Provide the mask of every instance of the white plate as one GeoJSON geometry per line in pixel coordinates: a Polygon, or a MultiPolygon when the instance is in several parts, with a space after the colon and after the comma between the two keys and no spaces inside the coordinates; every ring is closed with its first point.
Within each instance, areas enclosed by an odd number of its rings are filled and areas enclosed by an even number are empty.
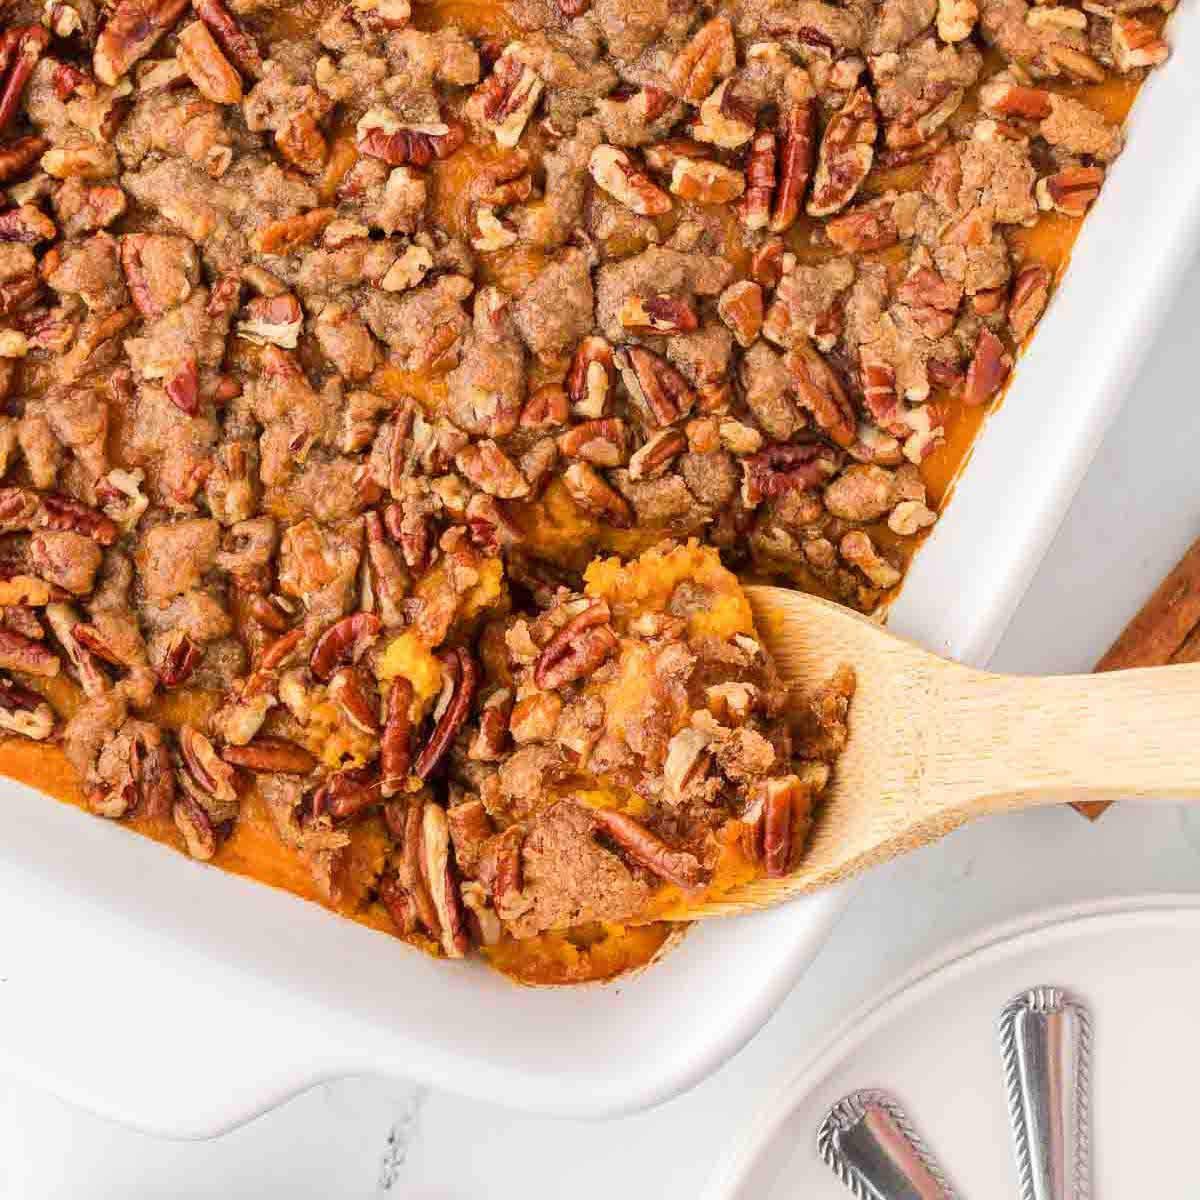
{"type": "MultiPolygon", "coordinates": [[[[228,1128],[322,1078],[370,1072],[401,1075],[513,1107],[563,1115],[596,1116],[638,1109],[671,1097],[715,1070],[762,1025],[821,947],[849,899],[842,889],[749,919],[706,923],[652,971],[613,987],[536,993],[515,989],[482,967],[442,965],[290,897],[204,867],[12,783],[1,783],[6,829],[0,844],[0,1065],[103,1114],[157,1132],[196,1136],[228,1128]]],[[[982,664],[998,640],[1115,412],[1200,232],[1200,120],[1200,12],[1187,5],[1172,21],[1173,60],[1150,80],[1136,108],[1130,141],[1085,229],[1068,274],[998,416],[989,422],[951,507],[917,562],[891,620],[896,628],[960,660],[982,664]]]]}
{"type": "Polygon", "coordinates": [[[1194,1082],[1200,1072],[1197,1014],[1200,1010],[1200,897],[1158,896],[1096,902],[1048,912],[993,928],[927,962],[887,995],[856,1013],[811,1064],[787,1084],[757,1115],[715,1177],[705,1200],[846,1200],[850,1194],[815,1152],[816,1129],[831,1106],[854,1089],[879,1086],[897,1097],[960,1194],[973,1200],[1012,1200],[1018,1193],[997,1031],[998,1015],[1006,1002],[1022,990],[1039,985],[1065,986],[1086,1002],[1093,1020],[1092,1125],[1094,1192],[1097,1197],[1187,1196],[1193,1173],[1189,1150],[1195,1135],[1194,1082]]]}

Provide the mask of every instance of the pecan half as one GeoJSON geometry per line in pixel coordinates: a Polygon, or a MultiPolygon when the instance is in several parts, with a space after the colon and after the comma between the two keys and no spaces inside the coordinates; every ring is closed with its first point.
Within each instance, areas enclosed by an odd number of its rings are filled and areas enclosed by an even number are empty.
{"type": "Polygon", "coordinates": [[[190,725],[184,725],[179,729],[178,742],[187,777],[204,795],[224,805],[237,804],[234,767],[220,757],[208,738],[190,725]]]}
{"type": "Polygon", "coordinates": [[[354,816],[381,800],[380,782],[373,767],[344,769],[330,774],[316,791],[312,799],[312,812],[314,816],[328,815],[336,820],[343,820],[354,816]]]}
{"type": "Polygon", "coordinates": [[[643,408],[655,425],[664,426],[671,424],[688,414],[697,402],[696,393],[681,373],[660,356],[642,347],[635,346],[623,350],[615,357],[623,381],[632,398],[643,408]]]}
{"type": "Polygon", "coordinates": [[[562,476],[563,484],[574,502],[587,513],[618,529],[630,529],[636,522],[636,514],[627,500],[618,492],[588,463],[576,462],[570,465],[562,476]]]}
{"type": "Polygon", "coordinates": [[[718,16],[711,19],[698,29],[691,39],[676,55],[667,71],[667,81],[676,97],[698,106],[710,94],[718,80],[732,73],[737,67],[737,54],[732,26],[728,17],[718,16]]]}
{"type": "Polygon", "coordinates": [[[893,201],[887,197],[863,204],[827,221],[824,227],[827,238],[839,249],[848,253],[864,253],[887,248],[899,242],[899,234],[895,219],[893,201]]]}
{"type": "Polygon", "coordinates": [[[595,148],[590,156],[588,170],[598,186],[634,213],[645,216],[659,216],[671,210],[672,203],[669,195],[651,181],[648,175],[636,167],[627,152],[614,146],[604,144],[595,148]]]}
{"type": "Polygon", "coordinates": [[[308,774],[318,763],[311,753],[296,743],[282,738],[264,736],[255,738],[244,745],[229,745],[224,748],[221,756],[227,763],[258,773],[308,774]]]}
{"type": "Polygon", "coordinates": [[[487,494],[504,499],[517,499],[528,495],[530,491],[529,483],[519,469],[491,439],[485,439],[465,446],[455,457],[455,465],[462,475],[487,494]]]}
{"type": "Polygon", "coordinates": [[[358,612],[341,618],[328,627],[314,645],[310,658],[309,666],[314,676],[323,682],[329,680],[338,666],[349,659],[357,661],[378,636],[382,629],[382,621],[374,613],[358,612]]]}
{"type": "Polygon", "coordinates": [[[406,936],[416,931],[418,921],[416,903],[411,892],[401,884],[395,876],[389,875],[381,879],[379,887],[379,899],[400,934],[406,936]]]}
{"type": "Polygon", "coordinates": [[[241,78],[222,52],[205,21],[196,20],[184,27],[177,35],[177,56],[185,71],[201,95],[217,104],[238,104],[242,98],[241,78]]]}
{"type": "Polygon", "coordinates": [[[42,512],[39,523],[50,529],[69,530],[88,536],[102,546],[113,545],[120,531],[114,522],[98,511],[70,498],[54,493],[44,493],[39,498],[42,512]]]}
{"type": "Polygon", "coordinates": [[[413,773],[423,780],[427,780],[439,766],[447,754],[457,734],[469,715],[478,682],[478,668],[469,651],[460,648],[444,652],[440,657],[448,682],[448,696],[427,742],[414,761],[413,773]]]}
{"type": "Polygon", "coordinates": [[[430,802],[423,805],[421,831],[421,866],[423,876],[437,914],[441,947],[449,958],[463,958],[469,945],[456,872],[450,853],[449,831],[445,811],[437,804],[430,802]]]}
{"type": "Polygon", "coordinates": [[[817,443],[804,444],[778,444],[769,446],[759,453],[742,459],[743,475],[742,497],[748,507],[754,507],[763,500],[776,497],[793,490],[810,490],[827,481],[837,471],[838,457],[830,447],[817,443]]]}
{"type": "Polygon", "coordinates": [[[1106,175],[1102,167],[1070,167],[1053,175],[1039,179],[1035,190],[1039,207],[1044,211],[1054,210],[1065,215],[1078,218],[1084,216],[1097,197],[1106,175]]]}
{"type": "Polygon", "coordinates": [[[850,447],[857,439],[857,419],[848,396],[835,371],[811,345],[803,344],[785,354],[784,362],[790,373],[798,396],[802,404],[810,410],[818,427],[838,445],[844,447],[850,447]]]}
{"type": "Polygon", "coordinates": [[[377,512],[369,511],[365,518],[367,561],[378,611],[384,625],[390,626],[400,624],[403,618],[401,604],[408,590],[408,577],[392,544],[385,534],[383,522],[377,512]]]}
{"type": "Polygon", "coordinates": [[[16,115],[26,85],[49,39],[49,33],[38,24],[8,30],[5,34],[4,59],[10,59],[0,92],[0,130],[5,129],[16,115]]]}
{"type": "Polygon", "coordinates": [[[0,677],[0,731],[15,734],[36,741],[42,741],[49,737],[55,728],[55,713],[40,695],[6,677],[0,677]]]}
{"type": "Polygon", "coordinates": [[[1017,276],[1013,285],[1008,307],[1008,321],[1015,341],[1020,344],[1028,337],[1039,320],[1047,304],[1051,282],[1050,272],[1045,266],[1033,265],[1023,269],[1017,276]]]}
{"type": "Polygon", "coordinates": [[[869,172],[874,158],[874,145],[878,132],[877,113],[869,92],[865,87],[858,87],[850,96],[826,127],[820,146],[812,192],[806,210],[810,216],[820,217],[829,216],[845,207],[853,197],[869,172]]]}
{"type": "Polygon", "coordinates": [[[616,649],[619,641],[609,625],[611,612],[607,603],[602,600],[594,602],[568,622],[543,648],[535,665],[534,680],[538,687],[546,691],[552,691],[594,672],[616,649]]]}
{"type": "Polygon", "coordinates": [[[313,242],[337,214],[334,208],[317,208],[295,216],[269,222],[255,230],[250,237],[251,249],[266,255],[279,256],[286,255],[313,242]]]}
{"type": "Polygon", "coordinates": [[[175,799],[172,810],[173,820],[183,838],[189,855],[201,861],[211,860],[215,855],[217,848],[217,836],[212,820],[198,802],[185,792],[181,792],[175,799]]]}
{"type": "Polygon", "coordinates": [[[1007,378],[1011,370],[1012,360],[999,338],[985,327],[980,332],[975,351],[967,372],[962,399],[965,405],[978,405],[984,403],[996,393],[1007,378]]]}
{"type": "Polygon", "coordinates": [[[465,140],[465,129],[460,123],[452,121],[419,126],[402,124],[390,113],[385,110],[371,109],[357,124],[357,146],[361,153],[381,160],[390,166],[409,164],[416,166],[427,166],[434,161],[447,158],[460,148],[465,140]]]}
{"type": "Polygon", "coordinates": [[[750,149],[745,170],[745,192],[742,201],[736,208],[738,218],[747,229],[758,230],[766,228],[771,217],[771,206],[777,183],[777,139],[775,134],[768,129],[756,133],[750,149]]]}
{"type": "Polygon", "coordinates": [[[725,79],[700,105],[699,118],[691,128],[691,132],[698,141],[726,150],[737,149],[752,139],[755,132],[755,109],[738,94],[731,79],[725,79]]]}
{"type": "Polygon", "coordinates": [[[558,427],[567,423],[570,415],[570,408],[566,392],[559,385],[547,385],[536,390],[529,398],[524,405],[518,422],[521,428],[531,430],[540,430],[558,427]]]}
{"type": "Polygon", "coordinates": [[[689,437],[680,428],[671,428],[661,430],[649,438],[629,460],[629,476],[636,481],[653,478],[665,472],[672,462],[689,448],[689,437]]]}
{"type": "Polygon", "coordinates": [[[350,724],[362,733],[373,735],[380,733],[380,723],[376,705],[369,696],[357,668],[346,666],[338,669],[329,681],[328,690],[330,699],[336,704],[350,724]]]}
{"type": "Polygon", "coordinates": [[[112,86],[138,61],[147,55],[161,37],[172,27],[188,6],[188,0],[121,0],[112,10],[108,20],[98,36],[93,56],[93,71],[101,83],[112,86]]]}
{"type": "Polygon", "coordinates": [[[161,665],[158,670],[158,677],[163,687],[168,688],[178,687],[189,679],[204,656],[203,648],[196,643],[184,632],[177,630],[171,634],[161,665]]]}
{"type": "Polygon", "coordinates": [[[701,204],[718,205],[727,203],[741,196],[746,188],[746,180],[742,173],[718,163],[696,159],[681,157],[674,162],[669,187],[670,192],[686,200],[701,204]]]}
{"type": "Polygon", "coordinates": [[[612,347],[604,338],[593,335],[584,338],[576,349],[566,381],[566,390],[575,415],[589,419],[599,419],[607,414],[612,388],[614,360],[612,347]]]}
{"type": "MultiPolygon", "coordinates": [[[[799,213],[811,177],[816,156],[816,123],[817,101],[813,99],[792,104],[783,114],[776,163],[776,183],[768,229],[774,233],[782,233],[791,227],[799,213]]],[[[845,150],[838,159],[837,178],[842,178],[843,163],[852,170],[857,168],[858,161],[851,150],[845,150]]],[[[849,123],[862,117],[847,116],[846,133],[866,137],[868,133],[849,123]]],[[[828,129],[821,148],[823,156],[829,136],[828,129]]],[[[869,138],[874,141],[874,128],[872,124],[869,138]]],[[[826,156],[825,162],[832,162],[830,156],[826,156]]]]}
{"type": "Polygon", "coordinates": [[[632,859],[663,880],[683,888],[694,888],[704,884],[708,874],[699,860],[689,852],[673,849],[637,820],[614,809],[598,809],[592,813],[596,827],[632,859]]]}
{"type": "Polygon", "coordinates": [[[385,796],[393,795],[401,789],[409,774],[412,760],[411,745],[412,723],[411,714],[414,692],[411,682],[398,676],[393,682],[388,694],[380,757],[382,776],[382,791],[385,796]]]}
{"type": "Polygon", "coordinates": [[[778,779],[770,779],[763,784],[761,795],[762,799],[763,859],[767,876],[776,878],[787,874],[791,861],[794,823],[798,806],[808,801],[808,793],[798,777],[791,775],[778,779]]]}
{"type": "Polygon", "coordinates": [[[263,59],[254,38],[246,32],[237,20],[225,7],[221,0],[192,0],[192,7],[196,14],[210,29],[227,56],[242,73],[251,78],[260,78],[263,72],[263,59]]]}
{"type": "Polygon", "coordinates": [[[260,671],[272,671],[284,665],[299,648],[304,638],[304,632],[302,628],[296,628],[269,643],[263,650],[259,662],[260,671]]]}

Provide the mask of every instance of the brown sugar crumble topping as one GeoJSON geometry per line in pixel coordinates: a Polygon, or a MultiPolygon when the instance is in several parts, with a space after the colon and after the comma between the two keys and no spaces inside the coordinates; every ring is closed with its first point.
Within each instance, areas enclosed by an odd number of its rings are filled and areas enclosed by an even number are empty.
{"type": "Polygon", "coordinates": [[[500,1],[4,0],[0,53],[0,693],[0,768],[217,863],[293,889],[450,957],[476,943],[509,974],[538,983],[606,977],[651,958],[669,927],[648,922],[668,898],[790,868],[841,744],[853,681],[842,672],[789,702],[758,643],[734,574],[778,577],[869,612],[887,602],[935,515],[983,407],[1000,393],[1122,139],[1120,121],[1144,73],[1168,57],[1161,24],[1173,0],[846,0],[512,0],[500,1]],[[77,779],[54,777],[49,744],[59,745],[77,779]]]}

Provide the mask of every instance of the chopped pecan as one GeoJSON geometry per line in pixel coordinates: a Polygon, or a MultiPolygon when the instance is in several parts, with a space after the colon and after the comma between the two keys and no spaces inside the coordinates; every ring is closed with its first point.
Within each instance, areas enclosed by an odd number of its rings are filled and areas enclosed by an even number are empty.
{"type": "Polygon", "coordinates": [[[265,255],[280,256],[289,254],[302,247],[311,244],[336,215],[336,210],[331,208],[317,208],[295,216],[269,222],[251,233],[250,242],[252,249],[265,255]]]}
{"type": "Polygon", "coordinates": [[[674,161],[668,190],[686,200],[701,204],[718,205],[727,203],[741,196],[745,190],[746,180],[741,173],[718,163],[696,159],[681,157],[674,161]]]}
{"type": "Polygon", "coordinates": [[[222,52],[205,22],[198,20],[188,24],[177,34],[177,55],[186,73],[201,94],[216,104],[238,104],[242,98],[241,78],[222,52]]]}
{"type": "Polygon", "coordinates": [[[276,599],[258,593],[249,599],[247,608],[256,621],[272,632],[281,633],[287,631],[291,623],[291,614],[284,609],[276,599]]]}
{"type": "Polygon", "coordinates": [[[289,292],[280,295],[253,297],[245,307],[245,318],[237,322],[237,336],[258,345],[270,343],[286,349],[295,349],[303,326],[303,313],[298,299],[289,292]]]}
{"type": "Polygon", "coordinates": [[[1045,211],[1053,210],[1071,217],[1082,217],[1098,196],[1105,177],[1104,168],[1080,166],[1067,168],[1053,175],[1039,179],[1036,186],[1036,195],[1039,207],[1045,211]]]}
{"type": "Polygon", "coordinates": [[[288,115],[275,131],[275,144],[284,158],[302,172],[312,175],[320,174],[328,158],[328,144],[318,125],[316,116],[306,108],[288,115]]]}
{"type": "Polygon", "coordinates": [[[379,898],[392,921],[401,935],[406,936],[416,931],[418,920],[416,904],[411,892],[400,884],[395,875],[389,875],[381,879],[379,887],[379,898]]]}
{"type": "Polygon", "coordinates": [[[0,145],[0,182],[7,182],[15,178],[25,171],[42,156],[50,144],[48,139],[34,134],[18,138],[11,142],[0,145]]]}
{"type": "Polygon", "coordinates": [[[1133,15],[1114,15],[1112,20],[1111,41],[1113,57],[1119,70],[1125,72],[1157,66],[1165,62],[1169,54],[1168,44],[1154,28],[1133,15]]]}
{"type": "Polygon", "coordinates": [[[647,147],[643,151],[644,161],[651,170],[670,177],[677,162],[684,160],[705,161],[713,157],[713,148],[692,138],[680,137],[667,139],[647,147]]]}
{"type": "Polygon", "coordinates": [[[416,166],[427,166],[434,161],[447,158],[460,148],[465,140],[465,129],[460,123],[451,121],[419,125],[403,125],[388,110],[372,109],[357,123],[357,145],[361,153],[381,160],[390,166],[409,164],[416,166]]]}
{"type": "MultiPolygon", "coordinates": [[[[795,102],[783,113],[776,163],[776,184],[768,228],[773,233],[782,233],[791,227],[799,213],[811,177],[816,156],[816,122],[817,100],[795,102]]],[[[858,170],[863,153],[858,143],[850,143],[849,147],[839,147],[835,167],[832,146],[828,153],[825,148],[830,136],[828,128],[821,147],[822,161],[827,166],[826,187],[834,188],[824,203],[832,203],[838,181],[858,170]]],[[[857,109],[850,109],[852,98],[830,125],[846,117],[841,136],[874,140],[874,110],[871,106],[869,132],[862,124],[866,107],[861,103],[857,109]]],[[[870,168],[870,154],[866,156],[866,170],[870,168]]],[[[817,186],[821,186],[822,177],[819,173],[817,186]]]]}
{"type": "Polygon", "coordinates": [[[645,296],[634,295],[625,298],[618,311],[618,319],[623,327],[634,332],[665,334],[694,332],[698,327],[698,319],[690,304],[686,300],[667,294],[656,294],[645,296]]]}
{"type": "Polygon", "coordinates": [[[598,809],[592,814],[597,828],[637,863],[665,881],[683,888],[694,888],[704,884],[708,874],[699,860],[687,851],[673,849],[633,817],[613,809],[598,809]]]}
{"type": "Polygon", "coordinates": [[[700,106],[699,119],[690,129],[695,139],[722,149],[733,150],[750,141],[754,136],[756,114],[753,107],[742,100],[733,85],[733,80],[727,79],[719,85],[700,106]]]}
{"type": "Polygon", "coordinates": [[[587,513],[618,529],[631,529],[636,522],[636,515],[630,503],[592,467],[585,462],[575,462],[570,465],[562,476],[563,484],[574,502],[587,513]]]}
{"type": "Polygon", "coordinates": [[[852,530],[843,536],[839,545],[839,552],[846,561],[857,568],[868,580],[875,587],[885,590],[895,586],[901,578],[900,572],[882,557],[868,534],[862,530],[852,530]]]}
{"type": "Polygon", "coordinates": [[[534,682],[545,691],[551,691],[591,674],[608,659],[617,647],[618,641],[609,624],[611,613],[607,603],[601,599],[591,604],[560,629],[541,651],[534,668],[534,682]]]}
{"type": "Polygon", "coordinates": [[[563,388],[557,385],[546,385],[533,393],[523,406],[518,424],[524,429],[537,430],[551,428],[566,424],[571,413],[566,393],[563,388]]]}
{"type": "Polygon", "coordinates": [[[756,134],[750,148],[745,171],[745,195],[736,210],[740,221],[750,230],[766,229],[771,215],[771,206],[777,183],[777,139],[775,133],[764,129],[756,134]]]}
{"type": "Polygon", "coordinates": [[[874,158],[874,144],[878,130],[876,108],[866,87],[858,87],[828,123],[821,141],[812,192],[806,210],[810,216],[825,217],[837,212],[848,204],[869,172],[874,158]]]}
{"type": "Polygon", "coordinates": [[[750,278],[765,289],[772,289],[778,286],[784,276],[795,262],[795,256],[789,253],[781,237],[772,237],[767,239],[753,251],[750,262],[750,278]]]}
{"type": "Polygon", "coordinates": [[[583,338],[575,352],[565,386],[575,415],[590,419],[602,418],[608,410],[612,388],[614,360],[612,348],[604,338],[594,335],[583,338]]]}
{"type": "Polygon", "coordinates": [[[973,357],[967,372],[962,399],[966,405],[978,405],[984,403],[996,393],[1007,378],[1012,366],[1012,360],[999,338],[985,327],[980,332],[973,357]]]}
{"type": "Polygon", "coordinates": [[[472,98],[472,105],[477,108],[499,144],[510,148],[516,146],[527,123],[538,103],[544,87],[543,80],[533,68],[521,58],[523,47],[517,42],[507,46],[495,64],[492,73],[480,86],[472,98]]]}
{"type": "Polygon", "coordinates": [[[633,346],[621,351],[615,358],[623,381],[630,394],[657,426],[669,425],[687,415],[696,403],[697,395],[681,373],[660,356],[642,347],[633,346]]]}
{"type": "Polygon", "coordinates": [[[4,627],[0,627],[0,667],[40,677],[52,677],[59,673],[61,666],[59,658],[42,643],[4,627]]]}
{"type": "Polygon", "coordinates": [[[766,780],[762,786],[763,859],[767,876],[777,878],[787,874],[791,863],[793,832],[797,810],[803,805],[806,811],[810,796],[798,776],[790,775],[781,778],[766,780]]]}
{"type": "Polygon", "coordinates": [[[1047,55],[1069,75],[1079,80],[1092,83],[1101,83],[1105,81],[1106,75],[1104,68],[1096,59],[1074,47],[1056,42],[1047,47],[1047,55]]]}
{"type": "Polygon", "coordinates": [[[739,345],[745,350],[757,339],[762,328],[764,311],[762,288],[752,280],[741,280],[732,284],[724,290],[718,300],[718,314],[734,335],[739,345]]]}
{"type": "Polygon", "coordinates": [[[773,498],[794,490],[811,490],[828,480],[837,471],[838,461],[836,454],[830,447],[817,443],[802,444],[777,444],[769,446],[759,453],[743,459],[743,499],[748,507],[754,507],[765,499],[773,498]]]}
{"type": "Polygon", "coordinates": [[[447,754],[457,734],[469,715],[478,682],[478,668],[469,651],[460,648],[445,652],[440,659],[449,685],[444,690],[444,706],[439,715],[435,709],[436,722],[432,733],[414,762],[413,771],[420,779],[427,780],[439,766],[447,754]]]}
{"type": "Polygon", "coordinates": [[[423,806],[421,834],[421,858],[422,872],[437,914],[442,949],[449,958],[463,958],[469,946],[456,873],[450,854],[448,826],[445,811],[437,804],[430,802],[423,806]]]}
{"type": "Polygon", "coordinates": [[[485,439],[466,445],[455,457],[455,466],[470,482],[488,494],[504,499],[517,499],[528,495],[530,491],[529,483],[517,467],[493,440],[485,439]]]}
{"type": "Polygon", "coordinates": [[[387,699],[384,728],[381,740],[380,760],[382,775],[382,791],[385,796],[393,795],[402,788],[409,775],[412,761],[411,744],[412,725],[411,710],[414,694],[412,682],[398,676],[392,683],[387,699]]]}
{"type": "Polygon", "coordinates": [[[979,90],[979,100],[984,111],[996,116],[1021,118],[1034,121],[1040,121],[1051,115],[1052,109],[1052,94],[1044,89],[1025,86],[1002,79],[997,79],[984,84],[979,90]]]}
{"type": "Polygon", "coordinates": [[[676,428],[662,429],[650,438],[631,458],[629,464],[630,477],[636,481],[653,478],[663,473],[677,457],[689,449],[689,437],[681,430],[676,428]]]}
{"type": "Polygon", "coordinates": [[[899,236],[894,215],[894,202],[886,197],[856,207],[827,221],[824,228],[829,240],[839,249],[848,253],[864,253],[887,248],[897,243],[899,236]]]}
{"type": "Polygon", "coordinates": [[[192,675],[203,657],[204,651],[185,632],[175,631],[170,636],[162,662],[158,670],[158,677],[163,686],[169,689],[185,683],[192,675]]]}
{"type": "Polygon", "coordinates": [[[382,628],[380,618],[372,613],[358,612],[341,618],[328,627],[314,645],[310,658],[309,666],[314,676],[321,681],[328,681],[338,666],[348,659],[355,661],[362,655],[378,636],[382,628]]]}
{"type": "Polygon", "coordinates": [[[36,741],[46,740],[54,730],[55,724],[54,712],[41,696],[6,677],[0,677],[0,731],[17,735],[36,741]]]}
{"type": "Polygon", "coordinates": [[[234,16],[228,12],[221,0],[192,0],[192,8],[210,29],[228,57],[243,74],[251,78],[260,78],[263,71],[263,60],[257,45],[252,36],[246,32],[234,16]]]}
{"type": "Polygon", "coordinates": [[[670,196],[654,184],[647,175],[636,167],[627,151],[603,143],[594,149],[589,160],[589,172],[597,185],[619,202],[635,213],[644,216],[657,216],[668,212],[672,206],[670,196]]]}
{"type": "Polygon", "coordinates": [[[475,761],[495,762],[503,757],[508,738],[509,723],[514,704],[514,694],[509,688],[499,688],[488,696],[480,711],[477,731],[468,748],[468,758],[475,761]]]}
{"type": "Polygon", "coordinates": [[[54,493],[45,493],[40,496],[41,522],[48,528],[58,530],[71,530],[89,537],[102,546],[112,545],[120,532],[115,523],[98,511],[70,498],[54,493]]]}
{"type": "Polygon", "coordinates": [[[625,462],[627,457],[625,422],[616,418],[603,418],[582,423],[557,437],[556,443],[560,452],[566,457],[577,458],[601,467],[616,467],[625,462]]]}
{"type": "Polygon", "coordinates": [[[200,405],[198,364],[194,357],[188,357],[181,368],[166,381],[164,390],[168,396],[178,409],[192,417],[198,413],[200,405]]]}
{"type": "Polygon", "coordinates": [[[188,0],[119,0],[98,36],[93,57],[93,69],[100,82],[112,87],[138,61],[147,55],[161,37],[172,27],[188,6],[188,0]]]}
{"type": "Polygon", "coordinates": [[[857,419],[850,401],[835,371],[811,345],[803,344],[787,352],[784,361],[790,373],[800,402],[811,412],[818,427],[839,446],[848,447],[857,440],[857,419]]]}
{"type": "Polygon", "coordinates": [[[31,246],[43,241],[53,240],[57,233],[57,229],[53,221],[33,205],[23,205],[0,212],[0,242],[18,243],[31,246]]]}
{"type": "Polygon", "coordinates": [[[222,757],[227,763],[258,773],[306,774],[317,765],[316,760],[310,752],[294,742],[274,737],[258,737],[243,745],[228,745],[222,752],[222,757]]]}
{"type": "Polygon", "coordinates": [[[1039,320],[1047,304],[1051,280],[1050,272],[1045,266],[1031,265],[1020,272],[1014,281],[1008,307],[1008,322],[1014,338],[1018,345],[1026,339],[1039,320]]]}

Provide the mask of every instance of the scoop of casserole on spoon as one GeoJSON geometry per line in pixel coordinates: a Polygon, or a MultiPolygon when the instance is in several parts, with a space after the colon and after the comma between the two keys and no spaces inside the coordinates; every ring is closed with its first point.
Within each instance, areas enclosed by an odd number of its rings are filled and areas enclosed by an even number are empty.
{"type": "Polygon", "coordinates": [[[688,915],[713,916],[755,910],[846,879],[864,869],[931,842],[973,817],[1077,800],[1200,796],[1200,663],[1077,676],[1031,677],[992,674],[947,661],[839,605],[786,588],[746,587],[760,637],[787,683],[820,677],[833,664],[848,663],[858,673],[848,743],[838,760],[831,788],[816,815],[811,842],[798,866],[787,877],[755,879],[700,907],[688,915]]]}

